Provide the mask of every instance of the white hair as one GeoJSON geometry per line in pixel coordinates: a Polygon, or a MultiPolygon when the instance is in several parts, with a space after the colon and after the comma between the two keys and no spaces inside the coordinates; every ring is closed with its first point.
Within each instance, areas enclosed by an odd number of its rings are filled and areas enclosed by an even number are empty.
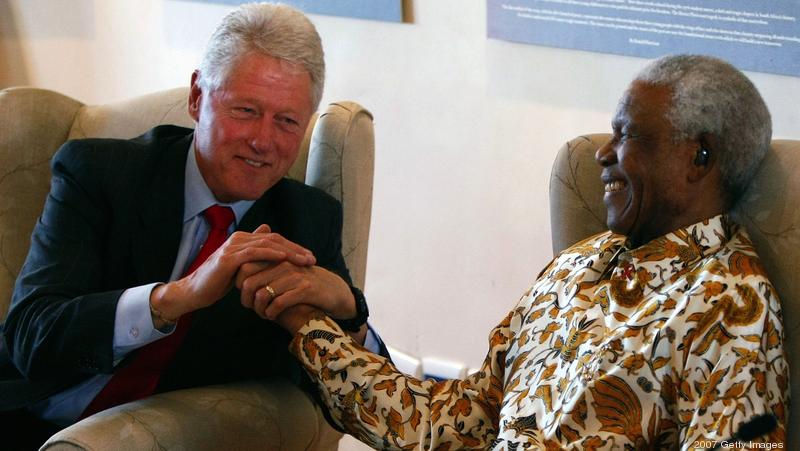
{"type": "Polygon", "coordinates": [[[325,80],[325,70],[324,55],[320,38],[314,26],[302,12],[283,4],[257,3],[243,4],[224,18],[211,37],[199,68],[200,75],[199,81],[204,88],[214,90],[223,85],[227,77],[239,58],[250,52],[257,52],[289,63],[307,71],[311,79],[311,96],[313,110],[317,108],[321,99],[325,80]]]}
{"type": "Polygon", "coordinates": [[[669,86],[672,90],[672,105],[667,115],[675,131],[674,140],[695,139],[704,133],[712,134],[719,142],[718,156],[723,186],[730,204],[736,201],[748,186],[770,146],[772,130],[771,117],[764,101],[756,88],[744,74],[728,63],[713,57],[701,55],[676,55],[663,57],[651,63],[640,72],[636,79],[647,83],[669,86]]]}

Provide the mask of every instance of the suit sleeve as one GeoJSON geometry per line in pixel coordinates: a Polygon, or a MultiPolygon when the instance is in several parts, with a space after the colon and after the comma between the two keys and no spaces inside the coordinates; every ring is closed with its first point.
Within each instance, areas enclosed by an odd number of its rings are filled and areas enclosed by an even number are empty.
{"type": "Polygon", "coordinates": [[[17,279],[11,306],[3,331],[13,361],[22,374],[31,380],[59,374],[65,376],[87,373],[110,372],[113,360],[112,351],[113,329],[116,303],[123,290],[101,292],[105,243],[112,218],[108,202],[103,196],[103,184],[111,174],[112,152],[95,151],[91,145],[78,142],[67,142],[53,158],[51,187],[41,216],[35,226],[27,259],[17,279]]]}
{"type": "Polygon", "coordinates": [[[510,315],[490,334],[490,350],[481,369],[464,380],[420,381],[398,371],[387,359],[367,352],[353,341],[332,321],[326,317],[312,320],[299,331],[289,349],[300,361],[306,371],[316,383],[323,399],[338,424],[360,440],[377,449],[488,449],[497,434],[504,376],[504,362],[511,338],[510,315]]]}

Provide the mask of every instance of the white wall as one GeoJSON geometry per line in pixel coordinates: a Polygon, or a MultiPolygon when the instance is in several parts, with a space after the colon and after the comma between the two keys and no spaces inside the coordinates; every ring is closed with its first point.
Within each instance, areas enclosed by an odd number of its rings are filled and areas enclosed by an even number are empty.
{"type": "MultiPolygon", "coordinates": [[[[328,80],[324,101],[354,99],[367,106],[375,115],[377,152],[372,229],[366,291],[372,310],[372,321],[389,344],[415,354],[442,357],[477,367],[483,359],[488,331],[504,316],[549,258],[548,176],[554,154],[563,142],[581,133],[608,131],[611,112],[631,76],[647,62],[641,59],[516,44],[486,39],[485,1],[415,0],[413,24],[397,24],[313,15],[327,52],[328,80]]],[[[107,102],[187,83],[212,28],[231,7],[177,0],[5,0],[0,0],[0,86],[27,84],[57,90],[89,103],[107,102]]],[[[800,78],[750,73],[773,113],[775,137],[800,139],[800,78]]]]}

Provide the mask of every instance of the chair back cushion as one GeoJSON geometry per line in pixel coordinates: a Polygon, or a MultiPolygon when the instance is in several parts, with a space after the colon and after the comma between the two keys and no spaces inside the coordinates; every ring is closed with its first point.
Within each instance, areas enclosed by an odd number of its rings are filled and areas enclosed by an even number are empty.
{"type": "MultiPolygon", "coordinates": [[[[798,273],[800,264],[800,185],[800,140],[774,140],[770,150],[750,186],[731,213],[732,218],[747,228],[767,272],[781,299],[785,334],[785,348],[790,367],[791,392],[796,400],[800,394],[800,354],[800,277],[798,273]]],[[[582,239],[605,230],[606,209],[602,201],[603,187],[600,178],[601,167],[594,160],[595,151],[611,138],[609,134],[596,134],[578,137],[565,144],[559,151],[550,176],[550,204],[553,253],[557,253],[582,239]]],[[[788,430],[788,443],[800,445],[800,428],[795,427],[788,430]]],[[[800,415],[800,402],[793,402],[795,416],[800,415]]]]}
{"type": "Polygon", "coordinates": [[[358,103],[347,101],[338,101],[330,104],[320,115],[314,126],[310,144],[306,144],[308,165],[305,174],[305,183],[321,189],[342,202],[344,224],[342,234],[342,251],[354,284],[362,289],[365,285],[365,278],[371,213],[375,147],[372,114],[358,103]]]}
{"type": "Polygon", "coordinates": [[[75,118],[69,133],[68,139],[78,139],[99,137],[128,139],[141,135],[157,125],[170,124],[191,128],[195,127],[193,120],[188,113],[188,88],[176,88],[149,94],[119,102],[97,105],[84,105],[79,111],[75,118]]]}
{"type": "Polygon", "coordinates": [[[0,318],[4,318],[7,312],[16,277],[27,255],[32,229],[40,213],[49,189],[50,175],[50,160],[53,153],[67,138],[74,119],[82,104],[75,100],[52,91],[29,88],[12,88],[0,91],[0,318]]]}

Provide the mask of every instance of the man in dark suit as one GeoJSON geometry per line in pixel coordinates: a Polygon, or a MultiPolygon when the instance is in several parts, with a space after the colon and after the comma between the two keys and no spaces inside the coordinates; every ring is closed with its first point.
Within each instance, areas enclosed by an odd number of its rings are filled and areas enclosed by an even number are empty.
{"type": "Polygon", "coordinates": [[[68,142],[53,157],[51,190],[33,234],[28,257],[17,280],[12,305],[3,330],[5,345],[0,351],[0,410],[8,411],[0,421],[3,427],[37,428],[42,436],[29,435],[39,444],[50,433],[96,411],[162,391],[278,374],[299,377],[286,351],[289,336],[268,319],[275,319],[270,309],[296,304],[310,303],[342,321],[362,343],[367,334],[364,298],[351,282],[341,254],[341,205],[321,191],[284,178],[295,159],[309,121],[320,100],[325,75],[321,42],[312,24],[300,13],[285,6],[245,5],[227,16],[212,37],[200,68],[192,74],[189,110],[197,125],[195,130],[163,125],[134,140],[96,139],[68,142]],[[234,287],[238,273],[250,275],[247,286],[234,287]]]}

